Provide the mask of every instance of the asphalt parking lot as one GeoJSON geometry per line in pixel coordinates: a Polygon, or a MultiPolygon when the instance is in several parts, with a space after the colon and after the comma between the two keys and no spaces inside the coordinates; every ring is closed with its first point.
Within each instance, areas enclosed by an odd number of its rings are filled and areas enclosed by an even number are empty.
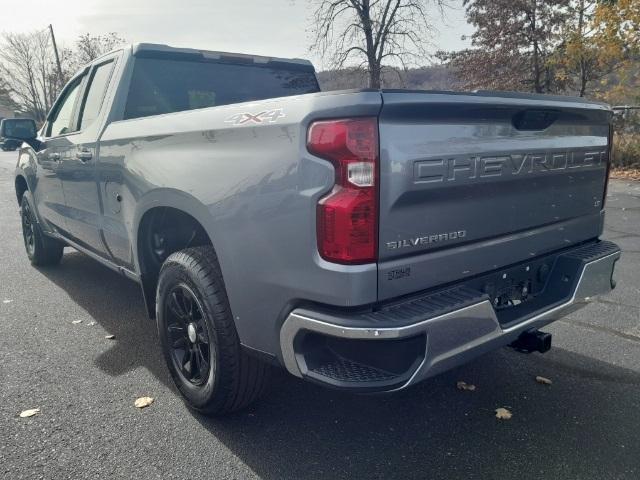
{"type": "Polygon", "coordinates": [[[548,354],[522,355],[506,348],[393,396],[354,396],[318,387],[278,373],[268,396],[247,411],[222,419],[208,419],[187,410],[173,387],[161,357],[153,323],[146,318],[138,286],[69,248],[59,268],[32,269],[24,252],[13,184],[16,153],[0,153],[0,479],[209,478],[318,479],[322,478],[411,479],[640,479],[640,182],[613,181],[608,189],[606,237],[618,243],[624,252],[617,271],[618,289],[546,330],[554,333],[554,347],[548,354]],[[154,404],[141,411],[132,402],[144,394],[155,398],[154,404]],[[493,410],[504,406],[514,413],[511,420],[496,420],[493,410]],[[18,418],[21,410],[39,407],[42,413],[30,418],[18,418]],[[456,390],[459,379],[478,386],[474,392],[456,390]],[[535,382],[536,374],[552,379],[550,387],[535,382]]]}

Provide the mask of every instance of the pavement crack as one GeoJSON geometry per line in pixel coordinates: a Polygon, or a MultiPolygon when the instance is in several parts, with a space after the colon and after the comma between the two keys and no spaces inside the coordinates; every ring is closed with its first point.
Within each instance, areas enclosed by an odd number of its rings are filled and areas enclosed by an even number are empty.
{"type": "Polygon", "coordinates": [[[615,301],[603,299],[604,298],[596,298],[595,301],[597,303],[607,304],[609,305],[620,306],[638,310],[640,310],[640,306],[636,305],[632,305],[615,301]]]}
{"type": "Polygon", "coordinates": [[[617,237],[619,238],[636,237],[640,237],[640,234],[618,230],[614,229],[610,227],[606,227],[607,230],[611,232],[617,233],[624,236],[625,237],[617,237]]]}
{"type": "Polygon", "coordinates": [[[640,344],[640,336],[623,332],[621,332],[611,328],[592,324],[584,322],[578,320],[560,319],[559,322],[564,323],[570,324],[582,327],[586,329],[609,334],[614,335],[614,336],[640,344]]]}
{"type": "Polygon", "coordinates": [[[612,206],[608,205],[607,208],[608,209],[612,210],[625,211],[640,211],[640,207],[622,207],[612,206]]]}

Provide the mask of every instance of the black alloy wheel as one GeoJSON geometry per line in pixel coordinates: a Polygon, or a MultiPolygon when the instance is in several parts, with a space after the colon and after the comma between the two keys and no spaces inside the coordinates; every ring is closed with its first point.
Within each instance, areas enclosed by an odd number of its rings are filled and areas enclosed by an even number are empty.
{"type": "Polygon", "coordinates": [[[30,258],[34,256],[35,252],[35,238],[36,234],[35,229],[35,221],[28,202],[24,202],[22,206],[22,225],[23,237],[25,246],[27,253],[30,258]]]}
{"type": "Polygon", "coordinates": [[[23,237],[26,253],[32,265],[39,266],[55,265],[59,263],[63,256],[64,244],[59,240],[44,233],[37,219],[32,196],[30,192],[26,191],[22,195],[20,212],[23,237]]]}
{"type": "Polygon", "coordinates": [[[210,341],[203,313],[203,309],[192,290],[185,283],[180,283],[171,290],[167,301],[165,305],[166,331],[171,351],[171,358],[177,371],[190,383],[197,386],[203,385],[207,381],[212,362],[215,361],[215,355],[211,354],[212,345],[210,341]]]}
{"type": "Polygon", "coordinates": [[[159,339],[170,374],[188,406],[202,413],[210,415],[220,415],[245,408],[263,394],[270,378],[271,366],[243,348],[236,330],[221,271],[214,249],[210,246],[199,246],[181,250],[170,255],[163,264],[159,275],[156,293],[156,307],[159,339]]]}

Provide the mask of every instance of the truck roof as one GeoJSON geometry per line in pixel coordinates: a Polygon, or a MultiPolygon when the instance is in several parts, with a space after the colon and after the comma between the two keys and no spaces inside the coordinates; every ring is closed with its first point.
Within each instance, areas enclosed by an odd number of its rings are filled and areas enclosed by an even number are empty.
{"type": "Polygon", "coordinates": [[[296,58],[286,58],[265,56],[219,51],[215,51],[187,48],[178,48],[163,44],[143,43],[136,43],[131,45],[132,55],[140,57],[157,57],[155,56],[170,57],[174,56],[181,58],[190,57],[194,59],[205,59],[225,61],[236,63],[250,63],[266,65],[271,65],[278,64],[281,66],[288,65],[294,67],[305,69],[314,70],[312,63],[308,60],[296,58]]]}

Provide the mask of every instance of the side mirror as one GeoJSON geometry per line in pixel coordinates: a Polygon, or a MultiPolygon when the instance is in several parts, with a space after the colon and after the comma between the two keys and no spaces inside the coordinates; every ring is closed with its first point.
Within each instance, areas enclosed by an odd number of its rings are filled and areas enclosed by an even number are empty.
{"type": "Polygon", "coordinates": [[[0,136],[3,140],[2,143],[4,149],[16,149],[24,142],[25,142],[33,146],[37,143],[37,133],[35,121],[31,119],[13,118],[3,119],[0,123],[0,136]]]}
{"type": "Polygon", "coordinates": [[[19,140],[28,141],[34,140],[37,136],[37,130],[35,121],[31,119],[13,118],[8,119],[3,119],[0,125],[0,137],[19,140]]]}

